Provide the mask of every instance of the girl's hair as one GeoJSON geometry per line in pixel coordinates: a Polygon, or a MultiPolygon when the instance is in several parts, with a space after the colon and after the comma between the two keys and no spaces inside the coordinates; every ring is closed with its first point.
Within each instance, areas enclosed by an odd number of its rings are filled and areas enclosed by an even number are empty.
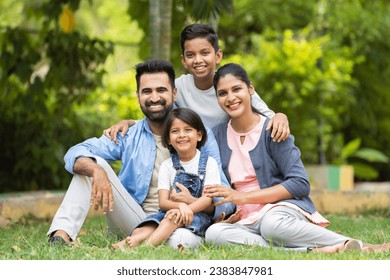
{"type": "MultiPolygon", "coordinates": [[[[228,63],[219,68],[214,76],[213,80],[213,84],[217,95],[217,85],[220,79],[227,75],[232,75],[246,84],[249,88],[251,84],[249,77],[247,72],[241,65],[233,63],[228,63]]],[[[252,111],[258,114],[263,114],[261,113],[255,108],[251,105],[252,111]]]]}
{"type": "Polygon", "coordinates": [[[205,127],[199,115],[194,111],[188,108],[176,108],[169,113],[164,123],[162,138],[162,142],[163,146],[168,148],[171,153],[175,151],[173,147],[169,143],[169,139],[170,131],[172,124],[175,119],[178,119],[186,123],[198,131],[202,132],[202,137],[201,141],[198,141],[197,145],[197,149],[199,149],[206,143],[207,139],[207,132],[205,127]]]}

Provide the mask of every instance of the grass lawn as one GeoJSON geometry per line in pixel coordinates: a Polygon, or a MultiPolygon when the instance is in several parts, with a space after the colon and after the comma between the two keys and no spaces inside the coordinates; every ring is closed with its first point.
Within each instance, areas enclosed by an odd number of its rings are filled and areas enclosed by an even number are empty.
{"type": "MultiPolygon", "coordinates": [[[[0,229],[0,260],[130,260],[252,260],[390,260],[390,253],[354,253],[348,252],[330,255],[318,253],[303,253],[288,251],[273,250],[272,248],[261,248],[253,246],[225,246],[219,247],[206,244],[195,250],[174,250],[168,246],[164,245],[154,248],[143,246],[124,252],[110,250],[110,245],[117,241],[107,234],[105,220],[100,216],[88,217],[79,236],[79,246],[75,248],[66,246],[60,247],[52,247],[48,245],[46,236],[51,220],[37,220],[33,218],[25,218],[16,223],[0,229]]],[[[328,229],[371,243],[379,243],[390,242],[390,215],[386,213],[381,215],[377,213],[355,216],[325,215],[332,222],[328,229]]]]}
{"type": "MultiPolygon", "coordinates": [[[[173,249],[165,245],[154,248],[143,246],[125,252],[109,250],[110,245],[118,240],[107,235],[105,219],[99,215],[88,218],[79,236],[77,248],[67,246],[53,247],[48,245],[46,235],[51,221],[25,218],[16,223],[0,229],[0,279],[38,279],[42,280],[65,279],[145,279],[171,280],[227,279],[279,279],[306,280],[346,279],[368,279],[374,277],[379,280],[389,273],[390,253],[362,253],[346,252],[337,254],[303,253],[250,246],[225,246],[219,247],[208,244],[203,245],[194,250],[189,249],[181,251],[173,249]]],[[[329,229],[372,243],[390,242],[390,215],[387,213],[353,216],[331,215],[326,216],[332,223],[329,229]]]]}
{"type": "MultiPolygon", "coordinates": [[[[130,259],[137,260],[235,260],[358,260],[390,260],[390,253],[352,253],[348,252],[330,255],[310,252],[304,253],[274,250],[270,248],[261,248],[253,246],[237,246],[233,245],[220,247],[206,244],[195,250],[189,249],[183,251],[175,250],[165,245],[154,248],[144,246],[124,252],[110,250],[109,246],[117,240],[107,234],[105,220],[100,215],[87,218],[78,240],[80,245],[76,248],[68,247],[52,247],[48,245],[46,236],[45,236],[50,224],[50,220],[39,220],[32,218],[25,218],[0,230],[0,259],[5,260],[126,260],[130,259]]],[[[332,222],[328,229],[371,243],[379,243],[390,242],[390,216],[386,213],[376,213],[356,216],[329,215],[325,216],[332,222]]]]}

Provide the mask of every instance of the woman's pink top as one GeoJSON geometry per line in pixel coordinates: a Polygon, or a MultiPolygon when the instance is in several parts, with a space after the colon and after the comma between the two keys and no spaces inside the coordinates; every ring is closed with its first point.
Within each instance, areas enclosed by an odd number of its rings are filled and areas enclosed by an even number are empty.
{"type": "MultiPolygon", "coordinates": [[[[231,127],[231,121],[228,122],[227,137],[228,145],[232,152],[231,158],[229,164],[229,173],[231,178],[231,182],[237,191],[242,192],[257,191],[260,189],[258,181],[248,152],[255,148],[260,138],[263,126],[264,126],[265,118],[261,117],[259,123],[251,131],[244,133],[238,133],[231,127]],[[245,137],[244,141],[241,145],[241,137],[245,137]]],[[[316,212],[311,214],[303,210],[299,207],[291,203],[285,202],[276,202],[278,203],[256,204],[247,204],[239,205],[237,210],[239,211],[241,220],[236,223],[245,224],[251,224],[257,221],[269,210],[274,207],[284,205],[295,209],[303,214],[307,219],[315,224],[326,227],[330,224],[320,213],[316,212]]]]}

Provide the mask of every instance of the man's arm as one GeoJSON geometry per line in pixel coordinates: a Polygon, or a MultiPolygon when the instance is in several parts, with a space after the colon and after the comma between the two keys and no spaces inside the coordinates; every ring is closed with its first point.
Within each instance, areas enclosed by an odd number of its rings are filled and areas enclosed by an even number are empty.
{"type": "Polygon", "coordinates": [[[113,211],[114,202],[113,197],[112,187],[105,170],[95,162],[95,160],[91,158],[80,157],[75,161],[74,168],[74,172],[78,174],[87,176],[92,178],[92,186],[90,204],[93,208],[96,212],[101,204],[102,210],[102,214],[106,214],[108,210],[109,211],[113,211]]]}
{"type": "MultiPolygon", "coordinates": [[[[100,138],[92,138],[85,141],[70,148],[64,157],[65,163],[65,167],[72,175],[74,173],[90,177],[92,178],[91,205],[96,212],[101,204],[103,214],[113,210],[113,196],[111,184],[105,170],[97,164],[95,158],[100,157],[108,162],[120,159],[121,157],[122,145],[116,145],[104,136],[100,138]]],[[[122,144],[122,136],[120,139],[122,144]]]]}
{"type": "Polygon", "coordinates": [[[77,159],[81,157],[94,159],[97,156],[102,158],[106,161],[109,162],[121,159],[122,151],[122,143],[123,137],[119,136],[120,145],[115,144],[106,137],[102,136],[99,138],[91,138],[70,148],[67,152],[64,157],[65,164],[65,168],[68,172],[72,174],[76,173],[74,169],[74,165],[77,159]]]}

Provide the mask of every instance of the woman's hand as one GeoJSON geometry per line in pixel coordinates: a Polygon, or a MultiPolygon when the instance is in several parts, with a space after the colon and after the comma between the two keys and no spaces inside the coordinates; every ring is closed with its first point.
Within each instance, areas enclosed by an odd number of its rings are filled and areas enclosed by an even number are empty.
{"type": "Polygon", "coordinates": [[[282,113],[277,113],[268,123],[266,130],[270,130],[272,126],[271,138],[272,138],[274,142],[279,142],[283,141],[288,138],[289,134],[290,136],[290,131],[288,119],[286,115],[282,113]]]}
{"type": "Polygon", "coordinates": [[[228,223],[232,224],[238,222],[241,218],[241,208],[239,208],[236,212],[231,215],[226,219],[225,220],[226,216],[225,212],[222,212],[221,215],[214,220],[215,223],[228,223]]]}
{"type": "Polygon", "coordinates": [[[215,197],[221,197],[225,198],[219,201],[214,204],[216,206],[225,203],[229,202],[237,205],[244,204],[246,203],[243,197],[243,193],[238,192],[232,188],[226,187],[220,185],[214,184],[215,185],[211,185],[205,186],[204,192],[207,196],[212,198],[215,197]]]}

